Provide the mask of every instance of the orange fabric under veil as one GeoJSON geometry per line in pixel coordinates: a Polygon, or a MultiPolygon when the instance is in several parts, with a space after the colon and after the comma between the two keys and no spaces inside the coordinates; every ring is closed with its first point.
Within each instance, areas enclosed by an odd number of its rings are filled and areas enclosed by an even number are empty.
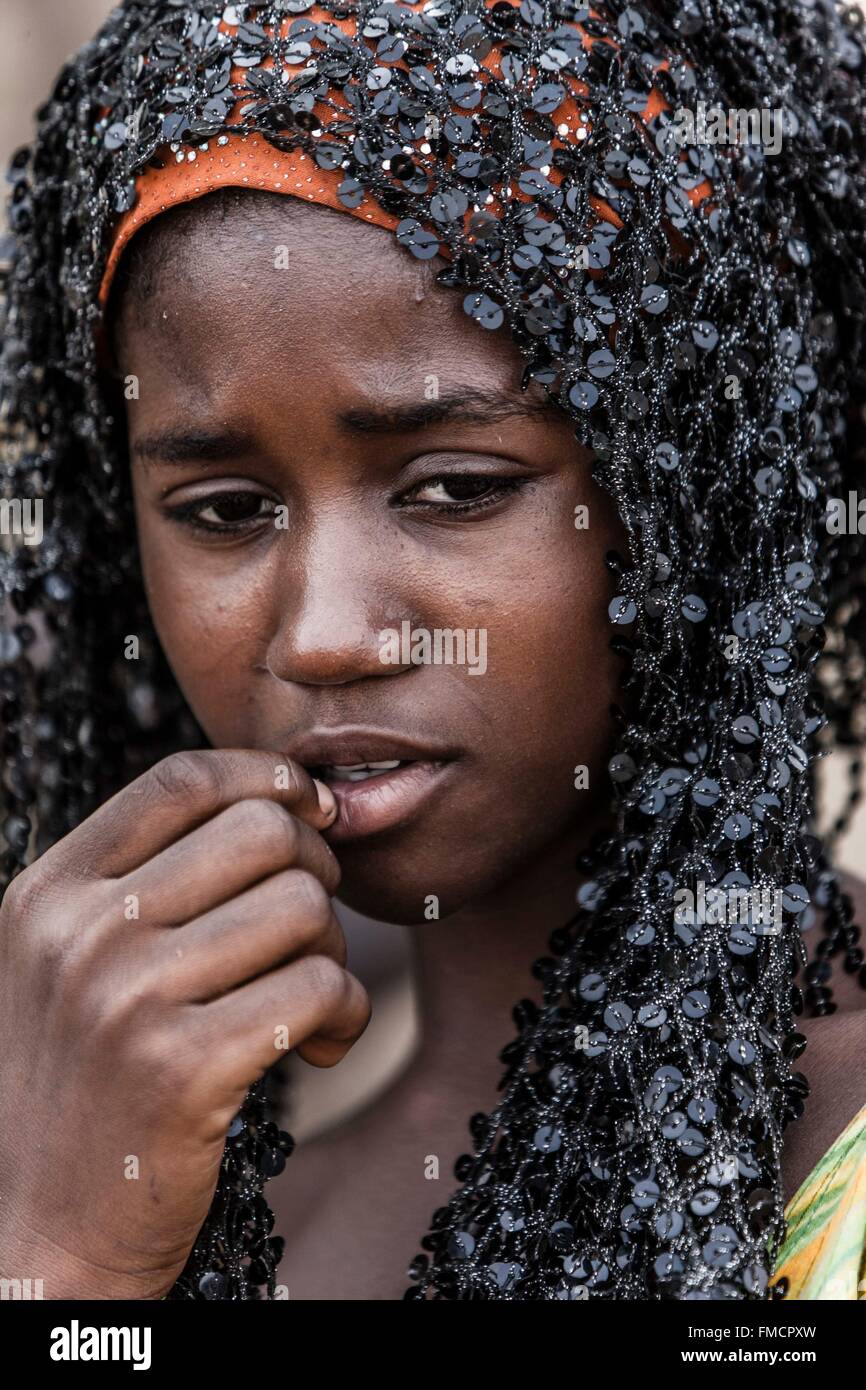
{"type": "MultiPolygon", "coordinates": [[[[319,203],[392,231],[401,219],[384,211],[366,193],[357,207],[347,208],[336,193],[346,174],[345,169],[324,170],[302,151],[281,152],[255,131],[244,135],[229,134],[224,145],[211,138],[205,149],[182,146],[175,152],[167,145],[159,151],[162,167],[151,164],[136,179],[137,200],[135,206],[121,217],[114,231],[99,296],[99,305],[104,311],[121,254],[137,231],[164,211],[227,186],[278,192],[319,203]]],[[[577,144],[589,134],[590,125],[582,120],[579,104],[571,95],[550,115],[558,134],[553,147],[577,144]]],[[[303,17],[318,22],[329,22],[351,37],[356,35],[356,17],[336,19],[316,4],[303,17]]],[[[478,76],[483,82],[488,75],[501,76],[501,50],[495,46],[482,62],[478,76]]],[[[670,106],[654,87],[641,116],[645,122],[670,106]]],[[[621,221],[607,203],[593,196],[590,203],[601,218],[620,227],[621,221]]],[[[707,180],[687,193],[694,205],[712,191],[707,180]]],[[[313,109],[325,125],[333,115],[330,108],[318,102],[313,109]]],[[[248,95],[236,103],[229,117],[231,124],[240,120],[240,109],[249,101],[248,95]]],[[[593,39],[576,24],[586,50],[605,40],[593,39]]],[[[570,78],[570,85],[578,98],[589,90],[579,79],[570,78]]],[[[231,73],[232,84],[244,84],[244,68],[234,66],[231,73]]],[[[544,173],[554,185],[561,183],[562,173],[554,166],[544,173]]],[[[525,203],[530,198],[515,187],[505,195],[525,203]]],[[[496,215],[502,212],[501,200],[496,198],[484,208],[496,215]]],[[[332,90],[329,96],[336,105],[348,106],[341,92],[332,90]]],[[[284,35],[296,17],[288,14],[280,27],[284,35]]],[[[219,28],[232,36],[238,31],[222,19],[219,28]]],[[[418,10],[428,0],[414,0],[408,7],[418,10]]],[[[302,69],[286,65],[286,71],[292,76],[302,69]]],[[[465,216],[466,224],[476,210],[470,206],[465,216]]],[[[403,59],[393,66],[409,69],[403,59]]],[[[441,255],[448,257],[448,247],[443,243],[441,255]]],[[[657,70],[663,70],[669,65],[663,61],[657,70]]],[[[485,0],[490,7],[498,0],[485,0]]],[[[274,66],[271,58],[263,66],[274,66]]]]}

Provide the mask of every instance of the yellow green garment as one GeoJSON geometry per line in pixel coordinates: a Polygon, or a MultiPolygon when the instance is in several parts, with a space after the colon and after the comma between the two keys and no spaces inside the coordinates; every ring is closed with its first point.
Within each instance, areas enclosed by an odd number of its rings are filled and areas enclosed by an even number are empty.
{"type": "Polygon", "coordinates": [[[787,1300],[866,1300],[866,1105],[862,1107],[808,1176],[786,1207],[787,1231],[776,1261],[772,1283],[784,1278],[788,1281],[787,1300]]]}

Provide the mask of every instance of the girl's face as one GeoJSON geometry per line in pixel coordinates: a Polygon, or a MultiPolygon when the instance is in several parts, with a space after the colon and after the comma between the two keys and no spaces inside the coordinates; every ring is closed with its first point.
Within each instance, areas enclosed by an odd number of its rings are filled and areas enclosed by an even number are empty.
{"type": "Polygon", "coordinates": [[[203,199],[180,237],[174,227],[145,304],[126,296],[119,321],[120,370],[138,379],[138,396],[127,404],[130,457],[145,585],[158,634],[183,693],[213,746],[267,748],[298,760],[336,787],[342,815],[327,835],[343,865],[341,899],[381,920],[422,921],[435,894],[441,915],[509,892],[509,882],[572,856],[604,803],[620,660],[611,653],[607,606],[613,592],[603,554],[624,541],[611,501],[590,479],[590,459],[574,440],[572,422],[535,386],[521,394],[522,361],[506,330],[486,332],[463,312],[460,293],[434,283],[442,262],[415,262],[386,231],[337,212],[285,198],[247,201],[219,219],[203,199]],[[399,759],[408,765],[367,781],[336,780],[331,767],[399,759]]]}

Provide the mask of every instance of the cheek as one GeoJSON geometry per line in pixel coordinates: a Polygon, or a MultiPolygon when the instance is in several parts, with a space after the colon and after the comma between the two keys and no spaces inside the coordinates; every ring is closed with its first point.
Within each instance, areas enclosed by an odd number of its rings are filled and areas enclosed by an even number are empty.
{"type": "MultiPolygon", "coordinates": [[[[592,484],[567,478],[520,522],[519,530],[509,534],[500,559],[501,588],[508,598],[509,646],[523,634],[526,644],[557,655],[545,665],[549,674],[582,667],[608,650],[613,631],[606,609],[614,593],[613,580],[603,558],[610,549],[623,546],[622,526],[609,499],[592,484]],[[575,506],[583,508],[576,525],[575,506]]],[[[485,599],[493,617],[499,607],[495,591],[485,599]]]]}
{"type": "Polygon", "coordinates": [[[151,615],[165,656],[190,707],[212,742],[225,746],[243,740],[243,722],[267,645],[265,585],[261,567],[245,566],[227,556],[225,566],[216,574],[197,549],[177,542],[172,527],[139,519],[139,540],[145,586],[151,615]]]}
{"type": "Polygon", "coordinates": [[[622,701],[620,678],[623,662],[609,648],[614,632],[607,611],[615,586],[603,558],[609,549],[624,546],[621,528],[609,498],[594,492],[588,529],[575,529],[574,498],[585,500],[586,492],[568,488],[521,525],[520,535],[504,536],[498,565],[477,575],[471,606],[474,622],[488,625],[488,675],[477,682],[479,688],[491,683],[483,695],[489,722],[487,746],[495,748],[500,776],[512,786],[519,779],[528,805],[536,795],[544,800],[547,814],[556,820],[575,811],[575,766],[586,765],[588,789],[607,787],[605,768],[615,728],[610,715],[610,703],[622,701]]]}

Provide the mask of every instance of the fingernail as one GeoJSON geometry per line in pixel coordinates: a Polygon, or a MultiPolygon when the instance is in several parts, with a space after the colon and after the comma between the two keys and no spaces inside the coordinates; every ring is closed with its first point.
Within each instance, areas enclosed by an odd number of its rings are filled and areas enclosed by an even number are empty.
{"type": "Polygon", "coordinates": [[[316,788],[319,805],[322,812],[329,819],[333,819],[337,812],[337,805],[335,797],[327,785],[317,779],[313,779],[316,788]]]}

